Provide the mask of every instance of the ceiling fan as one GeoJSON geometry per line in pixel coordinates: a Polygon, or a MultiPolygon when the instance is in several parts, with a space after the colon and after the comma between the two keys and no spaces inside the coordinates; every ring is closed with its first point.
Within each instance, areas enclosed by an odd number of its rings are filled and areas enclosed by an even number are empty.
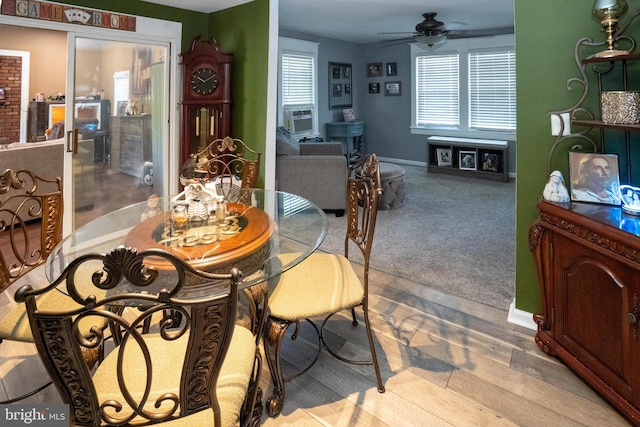
{"type": "Polygon", "coordinates": [[[416,25],[415,32],[387,32],[378,34],[411,34],[411,36],[390,40],[382,47],[386,47],[408,42],[413,42],[427,49],[434,49],[441,45],[448,39],[455,39],[492,36],[513,33],[513,27],[473,30],[461,30],[460,27],[468,24],[460,22],[454,22],[453,25],[448,25],[436,19],[437,13],[433,12],[423,13],[424,20],[416,25]]]}

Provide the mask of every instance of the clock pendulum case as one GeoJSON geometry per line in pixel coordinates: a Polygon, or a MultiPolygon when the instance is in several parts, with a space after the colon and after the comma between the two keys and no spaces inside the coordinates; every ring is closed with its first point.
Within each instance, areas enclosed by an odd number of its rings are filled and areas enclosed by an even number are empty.
{"type": "Polygon", "coordinates": [[[180,54],[181,62],[183,66],[184,76],[182,110],[182,134],[181,163],[186,162],[191,154],[200,150],[213,140],[230,136],[231,102],[231,66],[233,59],[233,54],[221,52],[217,43],[213,38],[204,41],[197,37],[193,41],[189,51],[180,54]]]}

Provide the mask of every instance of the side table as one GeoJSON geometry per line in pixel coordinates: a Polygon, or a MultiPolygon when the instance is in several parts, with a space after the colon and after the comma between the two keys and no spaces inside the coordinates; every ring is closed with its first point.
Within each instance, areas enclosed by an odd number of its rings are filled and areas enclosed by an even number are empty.
{"type": "Polygon", "coordinates": [[[364,121],[354,121],[350,122],[334,122],[326,123],[326,141],[339,141],[343,142],[344,151],[348,158],[354,155],[358,157],[364,152],[365,148],[363,137],[364,131],[364,121]]]}

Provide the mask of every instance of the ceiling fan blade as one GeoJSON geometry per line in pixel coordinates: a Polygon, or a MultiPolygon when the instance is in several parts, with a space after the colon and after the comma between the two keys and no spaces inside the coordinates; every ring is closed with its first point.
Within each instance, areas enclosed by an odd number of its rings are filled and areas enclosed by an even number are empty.
{"type": "Polygon", "coordinates": [[[376,34],[419,34],[419,33],[412,31],[406,31],[404,32],[380,32],[376,34]]]}
{"type": "Polygon", "coordinates": [[[388,40],[381,41],[381,43],[405,43],[414,41],[416,39],[413,37],[403,37],[405,38],[401,38],[388,40]]]}
{"type": "Polygon", "coordinates": [[[501,27],[503,28],[498,28],[478,30],[469,30],[449,31],[446,36],[450,39],[475,38],[476,37],[486,37],[509,34],[514,34],[514,27],[501,27]]]}
{"type": "Polygon", "coordinates": [[[468,25],[467,23],[456,21],[448,23],[447,23],[439,28],[445,31],[454,31],[459,30],[464,27],[468,25]]]}
{"type": "Polygon", "coordinates": [[[395,46],[409,44],[409,43],[413,43],[413,39],[410,39],[406,40],[399,40],[392,42],[383,42],[380,47],[382,48],[386,48],[395,46]]]}

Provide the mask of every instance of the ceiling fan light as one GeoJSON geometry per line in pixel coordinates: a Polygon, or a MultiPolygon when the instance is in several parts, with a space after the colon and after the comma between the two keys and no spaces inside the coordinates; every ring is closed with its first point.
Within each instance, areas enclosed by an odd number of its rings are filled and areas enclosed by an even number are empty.
{"type": "Polygon", "coordinates": [[[446,36],[442,34],[436,35],[420,35],[415,37],[417,44],[421,47],[425,46],[428,48],[432,48],[444,43],[446,40],[446,36]]]}

